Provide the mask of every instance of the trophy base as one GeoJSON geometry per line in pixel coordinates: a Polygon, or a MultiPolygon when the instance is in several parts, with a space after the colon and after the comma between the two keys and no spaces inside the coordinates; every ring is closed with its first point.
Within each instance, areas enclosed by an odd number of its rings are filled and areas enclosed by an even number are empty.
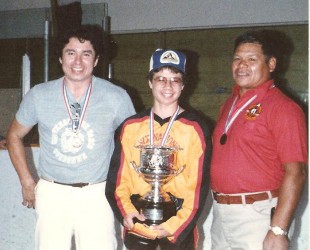
{"type": "Polygon", "coordinates": [[[148,201],[143,199],[139,196],[139,198],[137,197],[132,197],[132,202],[135,207],[139,211],[144,215],[146,219],[145,221],[141,221],[140,223],[148,225],[157,225],[162,223],[166,221],[171,217],[176,215],[176,206],[174,202],[170,200],[169,201],[157,202],[148,201]]]}
{"type": "Polygon", "coordinates": [[[136,235],[126,232],[124,240],[124,243],[127,249],[143,250],[150,249],[156,249],[157,244],[158,244],[156,240],[149,239],[140,237],[136,235]]]}
{"type": "MultiPolygon", "coordinates": [[[[138,195],[132,195],[131,200],[133,204],[136,208],[139,211],[145,216],[146,220],[144,221],[140,221],[136,218],[132,219],[134,223],[138,222],[142,224],[145,224],[149,226],[154,225],[158,225],[166,221],[170,218],[175,215],[177,210],[174,202],[170,200],[161,202],[152,202],[142,199],[142,197],[138,195]]],[[[141,237],[133,233],[126,231],[124,239],[124,243],[127,249],[144,250],[151,249],[155,249],[158,244],[158,239],[153,240],[146,237],[141,237]]]]}

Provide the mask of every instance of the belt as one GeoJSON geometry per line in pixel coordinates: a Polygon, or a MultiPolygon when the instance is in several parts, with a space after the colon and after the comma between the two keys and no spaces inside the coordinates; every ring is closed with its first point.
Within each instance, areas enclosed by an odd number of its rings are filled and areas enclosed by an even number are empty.
{"type": "Polygon", "coordinates": [[[279,191],[279,189],[275,189],[277,190],[273,190],[259,193],[250,194],[238,195],[230,195],[222,194],[212,191],[214,200],[218,202],[216,203],[223,204],[252,204],[257,201],[261,201],[270,199],[278,197],[279,191]]]}
{"type": "Polygon", "coordinates": [[[66,183],[58,182],[53,180],[49,180],[45,178],[40,177],[42,178],[40,179],[44,179],[43,180],[57,184],[64,185],[68,186],[81,188],[86,186],[100,183],[101,182],[95,183],[66,183]]]}
{"type": "Polygon", "coordinates": [[[81,188],[87,186],[92,184],[90,183],[74,183],[70,184],[58,182],[57,181],[53,181],[53,183],[63,185],[74,187],[77,187],[81,188]]]}

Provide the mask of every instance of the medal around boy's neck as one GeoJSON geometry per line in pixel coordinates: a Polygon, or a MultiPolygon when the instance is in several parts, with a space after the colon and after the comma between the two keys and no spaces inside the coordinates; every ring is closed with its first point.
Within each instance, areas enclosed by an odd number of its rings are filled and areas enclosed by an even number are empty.
{"type": "MultiPolygon", "coordinates": [[[[152,110],[153,110],[154,113],[162,119],[164,119],[172,116],[176,111],[178,107],[178,105],[176,106],[171,108],[169,107],[165,107],[153,106],[152,110]]],[[[185,110],[180,107],[178,114],[179,113],[180,113],[184,111],[185,110]]]]}

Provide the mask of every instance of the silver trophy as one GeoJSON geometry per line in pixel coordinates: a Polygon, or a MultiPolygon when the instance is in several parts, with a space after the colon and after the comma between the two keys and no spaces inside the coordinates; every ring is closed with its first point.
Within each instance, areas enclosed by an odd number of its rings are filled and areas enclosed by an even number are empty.
{"type": "Polygon", "coordinates": [[[185,166],[178,167],[176,164],[177,160],[177,154],[180,149],[160,146],[137,146],[140,150],[140,167],[132,160],[131,165],[135,170],[152,188],[148,193],[136,200],[132,200],[136,208],[144,215],[146,219],[143,223],[148,224],[146,225],[160,224],[176,214],[176,208],[175,203],[171,200],[170,195],[162,190],[162,186],[167,183],[173,178],[179,174],[184,170],[185,166]]]}

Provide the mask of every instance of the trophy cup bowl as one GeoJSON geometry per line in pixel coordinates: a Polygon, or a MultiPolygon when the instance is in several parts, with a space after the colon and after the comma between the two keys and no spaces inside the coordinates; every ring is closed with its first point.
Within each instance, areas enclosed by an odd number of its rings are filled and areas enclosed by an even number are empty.
{"type": "Polygon", "coordinates": [[[176,206],[167,193],[162,190],[162,186],[167,183],[173,178],[182,172],[186,165],[180,167],[176,166],[177,154],[180,149],[170,147],[156,146],[137,146],[140,150],[140,167],[132,160],[131,165],[144,181],[151,185],[152,189],[143,196],[136,200],[132,200],[136,208],[144,215],[146,219],[143,223],[149,225],[160,224],[176,214],[176,206]]]}

